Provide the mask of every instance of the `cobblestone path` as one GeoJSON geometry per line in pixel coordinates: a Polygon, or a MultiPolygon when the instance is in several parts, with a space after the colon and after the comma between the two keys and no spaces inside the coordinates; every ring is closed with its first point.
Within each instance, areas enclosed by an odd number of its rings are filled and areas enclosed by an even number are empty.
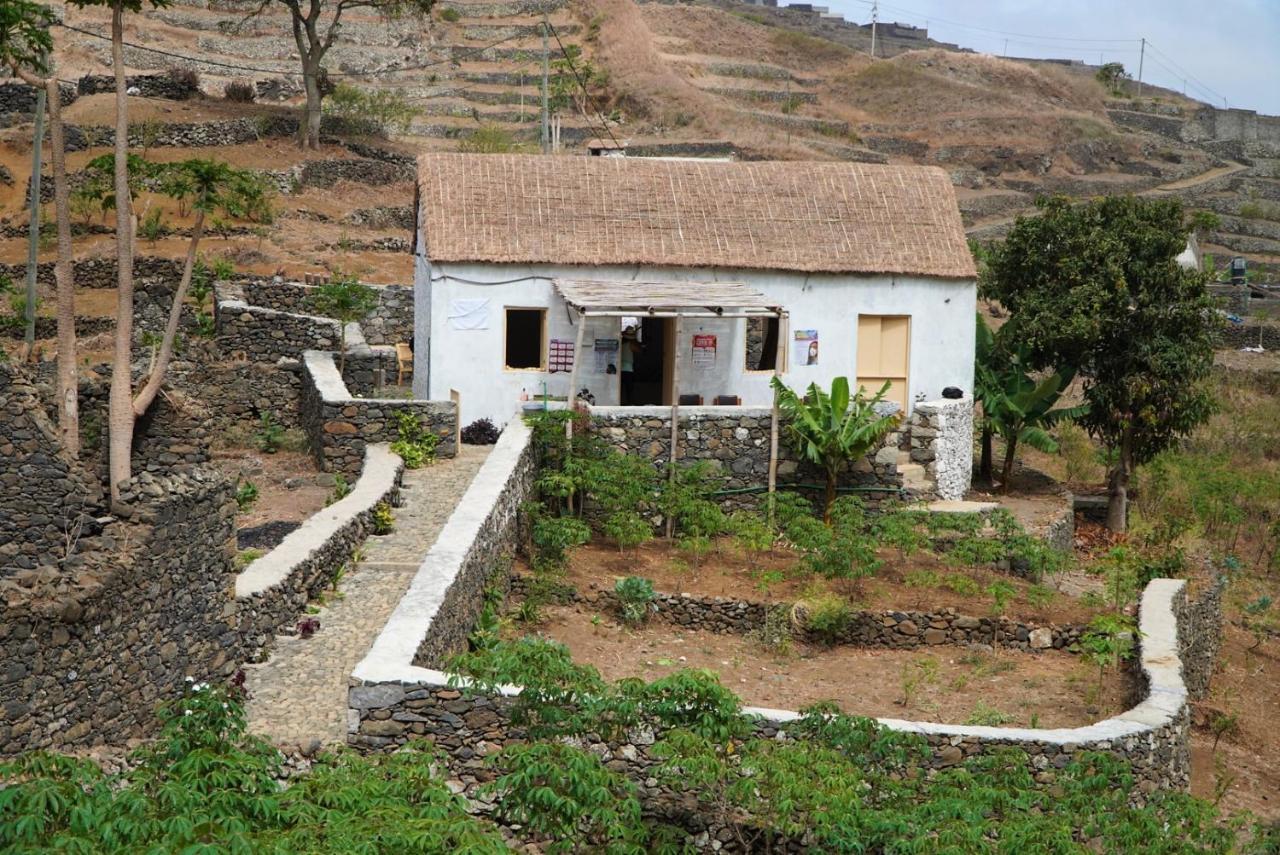
{"type": "Polygon", "coordinates": [[[402,506],[395,511],[395,528],[391,534],[366,540],[363,561],[340,580],[337,595],[330,594],[318,615],[321,628],[309,639],[280,635],[268,662],[246,666],[249,729],[288,749],[298,747],[309,752],[317,739],[322,744],[345,743],[347,730],[347,682],[350,672],[363,657],[410,584],[415,572],[487,455],[490,447],[462,445],[458,456],[403,475],[402,506]]]}

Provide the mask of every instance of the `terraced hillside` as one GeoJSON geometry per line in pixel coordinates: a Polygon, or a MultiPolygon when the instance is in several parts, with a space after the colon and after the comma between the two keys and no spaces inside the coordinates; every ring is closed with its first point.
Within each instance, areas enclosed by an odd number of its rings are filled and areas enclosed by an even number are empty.
{"type": "MultiPolygon", "coordinates": [[[[577,150],[588,138],[614,136],[640,154],[735,154],[749,158],[799,158],[936,164],[950,171],[968,227],[976,238],[996,237],[1043,192],[1086,196],[1114,193],[1176,194],[1221,216],[1222,227],[1209,237],[1207,250],[1218,256],[1242,253],[1263,264],[1280,264],[1280,146],[1264,141],[1217,140],[1213,126],[1197,119],[1208,107],[1174,93],[1147,88],[1147,99],[1113,98],[1084,66],[1000,59],[930,42],[921,32],[887,27],[875,61],[868,56],[869,36],[862,27],[799,12],[746,6],[726,0],[678,4],[624,0],[477,2],[442,0],[428,21],[352,15],[325,63],[336,82],[400,92],[420,111],[405,133],[372,149],[361,142],[301,154],[280,134],[220,148],[218,155],[280,175],[283,217],[267,236],[227,235],[225,242],[253,271],[294,273],[340,262],[385,281],[408,278],[409,155],[416,151],[456,147],[484,128],[491,145],[536,147],[539,131],[544,13],[554,32],[548,43],[551,85],[565,149],[577,150]],[[342,160],[349,168],[307,166],[316,160],[342,160]],[[571,70],[562,50],[576,56],[571,70]]],[[[204,99],[177,103],[135,98],[134,121],[192,122],[282,119],[302,100],[297,60],[284,7],[272,3],[258,16],[245,18],[258,4],[241,0],[196,0],[131,18],[126,56],[130,72],[156,72],[178,67],[199,71],[204,99]],[[260,94],[257,105],[234,104],[220,99],[227,82],[251,82],[260,94]]],[[[0,190],[0,216],[8,219],[0,254],[11,262],[22,255],[20,209],[27,169],[22,127],[15,127],[0,158],[15,180],[0,190]]],[[[80,32],[59,30],[58,64],[64,78],[108,71],[109,43],[80,32]]],[[[70,120],[89,127],[110,124],[110,97],[84,96],[68,109],[70,120]]],[[[68,8],[65,21],[83,31],[106,32],[106,17],[100,10],[68,8]]],[[[106,235],[83,241],[80,253],[105,251],[106,235]]],[[[92,147],[72,158],[73,169],[101,149],[92,147]]],[[[152,156],[171,157],[190,149],[161,147],[152,156]]],[[[175,240],[142,250],[178,251],[175,240]]]]}

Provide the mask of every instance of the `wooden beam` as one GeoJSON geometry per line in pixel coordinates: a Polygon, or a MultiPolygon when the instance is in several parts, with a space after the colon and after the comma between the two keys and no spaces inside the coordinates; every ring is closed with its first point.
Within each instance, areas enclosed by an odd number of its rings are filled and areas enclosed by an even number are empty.
{"type": "MultiPolygon", "coordinates": [[[[772,403],[770,433],[770,454],[768,472],[769,521],[772,526],[774,519],[773,499],[777,488],[777,471],[779,451],[779,395],[775,389],[772,403]]],[[[782,375],[782,368],[785,356],[786,332],[784,328],[787,315],[783,314],[778,320],[778,330],[773,377],[780,379],[782,375]]]]}
{"type": "MultiPolygon", "coordinates": [[[[679,359],[682,347],[681,339],[682,331],[681,317],[676,316],[673,326],[674,345],[672,349],[671,412],[671,422],[668,479],[669,486],[673,487],[676,479],[676,465],[678,454],[678,422],[680,393],[679,388],[679,359]]],[[[666,521],[666,537],[670,540],[673,534],[674,520],[669,512],[666,521]]]]}

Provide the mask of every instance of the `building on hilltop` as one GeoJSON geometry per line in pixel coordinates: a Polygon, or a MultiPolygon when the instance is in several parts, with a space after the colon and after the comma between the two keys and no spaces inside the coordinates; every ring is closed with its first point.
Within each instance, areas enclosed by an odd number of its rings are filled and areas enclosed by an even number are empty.
{"type": "Polygon", "coordinates": [[[463,420],[488,417],[505,424],[526,400],[546,394],[566,400],[573,390],[597,405],[770,404],[773,373],[794,388],[844,375],[874,391],[888,379],[891,398],[909,413],[917,401],[941,399],[947,386],[972,394],[976,276],[951,183],[943,170],[930,167],[804,162],[750,162],[432,153],[419,158],[415,293],[415,396],[435,400],[460,392],[463,420]]]}

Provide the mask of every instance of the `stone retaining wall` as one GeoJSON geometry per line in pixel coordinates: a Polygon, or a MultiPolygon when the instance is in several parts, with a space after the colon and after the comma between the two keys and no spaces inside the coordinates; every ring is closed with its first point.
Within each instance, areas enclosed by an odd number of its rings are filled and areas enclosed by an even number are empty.
{"type": "MultiPolygon", "coordinates": [[[[0,116],[16,115],[33,115],[35,111],[36,97],[36,89],[17,79],[0,83],[0,116]]],[[[74,102],[78,97],[75,87],[63,82],[60,87],[62,105],[64,108],[74,102]]]]}
{"type": "Polygon", "coordinates": [[[457,405],[453,403],[404,399],[353,398],[338,370],[332,353],[311,350],[302,354],[303,380],[300,400],[301,420],[317,464],[322,470],[359,473],[367,444],[394,441],[398,434],[396,413],[410,413],[441,439],[435,453],[440,457],[453,457],[456,452],[457,405]]]}
{"type": "MultiPolygon", "coordinates": [[[[126,84],[129,89],[137,89],[140,96],[173,100],[186,100],[200,94],[197,76],[172,73],[160,73],[158,74],[132,75],[126,76],[126,84]]],[[[99,75],[87,74],[77,80],[77,91],[79,95],[88,95],[115,92],[115,75],[99,75]]]]}
{"type": "MultiPolygon", "coordinates": [[[[883,719],[879,722],[890,729],[920,734],[933,749],[927,766],[941,769],[1002,746],[1013,746],[1028,753],[1038,781],[1049,786],[1057,769],[1066,765],[1077,751],[1105,751],[1129,761],[1137,783],[1136,800],[1157,789],[1186,790],[1189,785],[1187,692],[1179,660],[1180,634],[1177,616],[1186,608],[1184,581],[1161,579],[1149,583],[1141,599],[1139,664],[1144,697],[1135,707],[1104,721],[1078,728],[1036,729],[951,725],[883,719]]],[[[482,758],[525,735],[509,724],[508,708],[519,687],[505,687],[495,695],[465,694],[450,685],[450,674],[423,667],[411,641],[430,631],[440,600],[412,590],[370,652],[351,675],[349,744],[361,751],[392,751],[414,737],[428,737],[443,754],[443,762],[468,790],[485,777],[482,758]]],[[[592,747],[637,784],[642,798],[651,800],[662,796],[646,769],[656,761],[648,752],[657,734],[647,729],[630,735],[626,742],[592,747]]],[[[787,725],[799,716],[791,711],[748,708],[746,714],[756,716],[760,735],[785,739],[787,725]]],[[[446,577],[431,584],[437,592],[450,581],[446,577]]]]}
{"type": "MultiPolygon", "coordinates": [[[[849,626],[833,642],[837,644],[876,648],[909,649],[930,646],[984,644],[1023,651],[1052,649],[1067,650],[1078,641],[1086,628],[1081,626],[1034,626],[1004,617],[974,617],[957,614],[953,608],[936,612],[854,610],[849,626]]],[[[688,629],[746,636],[765,630],[767,614],[778,609],[791,615],[795,603],[767,603],[718,597],[658,592],[653,602],[655,609],[651,619],[688,629]]],[[[563,603],[582,603],[603,611],[620,612],[619,602],[613,591],[605,589],[582,592],[565,585],[552,590],[552,600],[563,603]]],[[[525,574],[512,574],[511,594],[518,598],[527,597],[533,580],[525,574]]]]}
{"type": "Polygon", "coordinates": [[[0,654],[0,753],[10,755],[41,748],[60,750],[109,742],[118,744],[154,731],[156,704],[180,694],[184,676],[200,680],[225,680],[238,669],[236,633],[223,616],[232,575],[231,549],[236,509],[229,483],[218,474],[196,471],[159,478],[144,474],[126,483],[122,498],[134,509],[132,521],[111,523],[76,568],[65,568],[55,576],[9,587],[0,598],[0,654]]]}
{"type": "Polygon", "coordinates": [[[1179,655],[1183,668],[1183,676],[1189,695],[1193,698],[1202,698],[1207,694],[1211,677],[1215,670],[1221,643],[1223,622],[1222,599],[1228,580],[1224,574],[1215,577],[1198,600],[1183,599],[1180,603],[1177,616],[1179,625],[1179,655]]]}
{"type": "Polygon", "coordinates": [[[970,487],[973,462],[973,400],[965,398],[956,400],[944,400],[916,403],[909,421],[906,432],[910,448],[910,461],[926,466],[926,478],[933,483],[932,493],[942,500],[961,500],[970,487]]]}
{"type": "MultiPolygon", "coordinates": [[[[372,286],[378,293],[378,307],[360,323],[364,339],[370,345],[390,345],[399,342],[408,342],[413,335],[413,285],[388,284],[372,286]]],[[[280,311],[305,314],[309,312],[308,299],[316,287],[294,282],[254,280],[244,283],[243,290],[246,301],[252,305],[280,311]]]]}
{"type": "MultiPolygon", "coordinates": [[[[734,490],[767,485],[769,460],[771,411],[769,407],[705,406],[679,409],[679,460],[683,462],[706,461],[717,471],[723,490],[734,490]]],[[[665,466],[670,454],[671,419],[669,407],[591,407],[592,429],[619,451],[649,458],[658,466],[665,466]]],[[[841,486],[884,487],[885,491],[860,494],[866,502],[897,496],[903,484],[897,469],[899,433],[893,433],[882,449],[852,466],[842,477],[841,486]]],[[[825,476],[814,466],[801,460],[784,440],[779,442],[778,484],[825,484],[825,476]]],[[[743,494],[724,498],[725,507],[756,507],[761,494],[743,494]]]]}
{"type": "Polygon", "coordinates": [[[361,477],[344,498],[312,515],[270,552],[251,563],[234,581],[238,630],[247,655],[255,659],[263,659],[275,635],[292,635],[296,621],[308,602],[330,586],[341,568],[351,562],[353,551],[372,533],[374,508],[381,502],[397,504],[403,464],[385,443],[368,445],[361,477]]]}
{"type": "MultiPolygon", "coordinates": [[[[283,358],[298,359],[307,350],[337,350],[341,340],[341,323],[333,319],[312,315],[297,314],[251,305],[240,299],[219,297],[216,302],[215,318],[217,343],[223,352],[253,361],[273,363],[283,358]]],[[[359,347],[364,341],[358,324],[348,324],[347,348],[359,347]]]]}
{"type": "MultiPolygon", "coordinates": [[[[113,288],[117,286],[115,257],[79,259],[73,262],[73,276],[77,288],[113,288]]],[[[180,278],[182,270],[182,260],[139,255],[134,262],[135,281],[151,278],[164,279],[175,282],[180,278]]],[[[54,263],[50,261],[37,264],[37,282],[51,286],[55,284],[54,263]]],[[[16,282],[24,281],[26,268],[24,263],[0,264],[0,275],[7,275],[16,282]]]]}

